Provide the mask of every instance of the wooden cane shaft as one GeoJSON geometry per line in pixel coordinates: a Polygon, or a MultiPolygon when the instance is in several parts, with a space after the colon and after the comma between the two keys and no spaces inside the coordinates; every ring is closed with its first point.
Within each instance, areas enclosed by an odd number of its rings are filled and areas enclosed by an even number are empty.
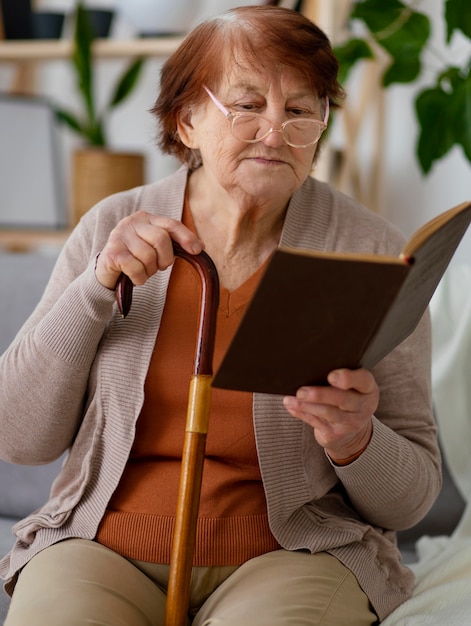
{"type": "Polygon", "coordinates": [[[172,548],[165,620],[165,626],[184,626],[187,621],[187,614],[190,591],[190,583],[196,535],[196,529],[201,487],[207,431],[208,427],[212,376],[197,375],[192,377],[190,388],[184,444],[173,541],[172,548]]]}
{"type": "Polygon", "coordinates": [[[207,434],[209,419],[209,410],[211,395],[211,390],[212,376],[200,374],[198,375],[193,375],[190,382],[190,386],[187,413],[186,427],[185,432],[193,432],[207,434]]]}
{"type": "MultiPolygon", "coordinates": [[[[208,426],[212,376],[212,362],[214,349],[217,313],[219,300],[219,283],[217,270],[212,260],[204,251],[197,255],[190,254],[173,241],[173,248],[175,255],[189,262],[199,274],[202,289],[197,342],[194,363],[193,376],[190,387],[184,445],[174,533],[171,555],[169,580],[165,620],[165,626],[186,626],[194,548],[196,539],[196,531],[207,430],[208,426]]],[[[123,318],[127,316],[132,305],[133,284],[125,274],[121,274],[116,287],[116,298],[119,310],[123,318]]]]}

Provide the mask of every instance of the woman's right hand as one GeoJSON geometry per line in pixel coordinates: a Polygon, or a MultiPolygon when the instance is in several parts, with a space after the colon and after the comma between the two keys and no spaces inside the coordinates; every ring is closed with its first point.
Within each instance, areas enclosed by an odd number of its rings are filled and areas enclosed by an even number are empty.
{"type": "Polygon", "coordinates": [[[143,211],[139,211],[122,219],[110,233],[107,243],[98,257],[95,272],[98,281],[104,286],[110,289],[115,289],[119,276],[123,273],[127,275],[134,285],[143,285],[147,279],[159,270],[164,270],[174,262],[174,255],[172,245],[172,241],[179,243],[186,251],[192,254],[199,254],[205,246],[200,239],[179,221],[170,218],[157,216],[143,211]]]}

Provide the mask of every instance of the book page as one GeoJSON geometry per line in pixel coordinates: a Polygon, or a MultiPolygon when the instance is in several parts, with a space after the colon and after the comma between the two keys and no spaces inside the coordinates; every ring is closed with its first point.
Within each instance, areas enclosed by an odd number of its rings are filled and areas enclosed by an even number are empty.
{"type": "Polygon", "coordinates": [[[386,355],[413,331],[423,315],[436,288],[455,251],[466,231],[471,220],[471,203],[466,210],[455,213],[453,219],[445,223],[429,238],[425,240],[409,261],[411,269],[394,303],[364,356],[362,360],[362,366],[370,368],[386,355]]]}
{"type": "Polygon", "coordinates": [[[425,224],[414,233],[404,248],[402,256],[409,257],[415,256],[416,252],[424,243],[428,239],[433,236],[437,246],[441,246],[440,240],[443,236],[443,228],[449,221],[454,220],[462,213],[468,213],[471,208],[471,203],[464,202],[438,215],[425,224]],[[438,232],[442,230],[442,235],[438,232]]]}

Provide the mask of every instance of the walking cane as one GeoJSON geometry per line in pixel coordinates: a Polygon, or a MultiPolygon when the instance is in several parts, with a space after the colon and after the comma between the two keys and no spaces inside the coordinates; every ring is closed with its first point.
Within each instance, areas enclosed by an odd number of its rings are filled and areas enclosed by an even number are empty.
{"type": "MultiPolygon", "coordinates": [[[[173,246],[175,255],[187,261],[198,271],[202,287],[198,334],[193,373],[190,386],[180,480],[171,557],[165,619],[165,626],[185,626],[187,621],[192,565],[194,552],[205,448],[208,429],[212,374],[212,365],[217,313],[219,298],[219,284],[217,271],[210,257],[204,252],[194,255],[188,253],[175,242],[173,246]]],[[[129,311],[132,299],[132,284],[127,276],[121,275],[116,290],[117,303],[124,318],[129,311]]]]}

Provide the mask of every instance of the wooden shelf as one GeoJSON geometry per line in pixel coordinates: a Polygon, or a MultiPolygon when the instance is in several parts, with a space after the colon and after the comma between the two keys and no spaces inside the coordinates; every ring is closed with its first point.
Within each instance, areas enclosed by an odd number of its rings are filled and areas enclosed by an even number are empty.
{"type": "MultiPolygon", "coordinates": [[[[108,59],[133,56],[154,57],[164,57],[172,54],[182,41],[184,37],[167,37],[134,39],[128,40],[106,39],[96,40],[93,46],[93,53],[98,58],[108,59]]],[[[73,40],[62,39],[64,40],[18,40],[0,41],[0,62],[45,61],[69,59],[73,50],[73,40]]]]}
{"type": "Polygon", "coordinates": [[[20,252],[29,251],[43,247],[50,247],[59,248],[63,245],[70,233],[70,229],[44,230],[46,229],[13,229],[0,227],[0,248],[12,252],[20,252]]]}

